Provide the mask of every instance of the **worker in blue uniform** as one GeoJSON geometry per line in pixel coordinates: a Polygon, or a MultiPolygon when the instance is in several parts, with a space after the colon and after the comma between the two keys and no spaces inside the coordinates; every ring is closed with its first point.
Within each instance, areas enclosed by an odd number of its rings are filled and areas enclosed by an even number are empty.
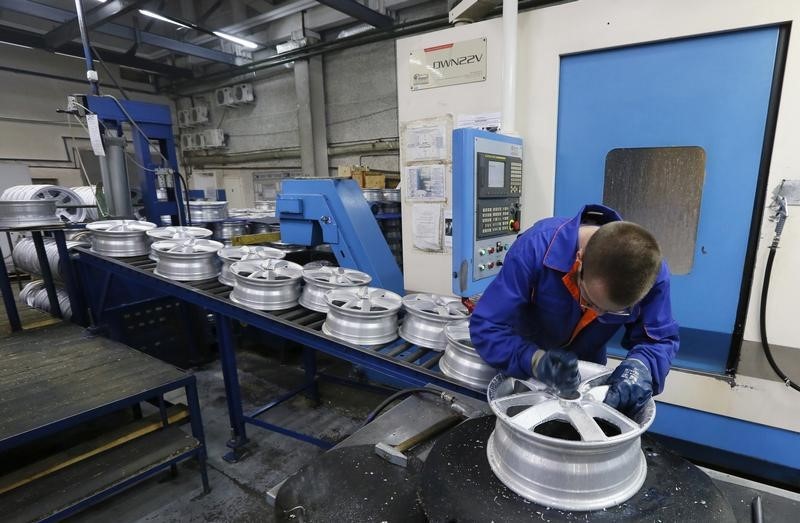
{"type": "Polygon", "coordinates": [[[483,360],[508,375],[520,378],[535,377],[566,397],[574,394],[580,382],[578,359],[606,364],[606,343],[623,326],[622,344],[629,353],[611,375],[605,403],[633,417],[653,395],[662,392],[665,378],[679,346],[678,326],[671,314],[669,271],[654,237],[641,226],[625,221],[612,209],[599,205],[586,205],[574,218],[545,218],[520,235],[506,255],[502,269],[478,301],[470,322],[471,339],[483,360]]]}

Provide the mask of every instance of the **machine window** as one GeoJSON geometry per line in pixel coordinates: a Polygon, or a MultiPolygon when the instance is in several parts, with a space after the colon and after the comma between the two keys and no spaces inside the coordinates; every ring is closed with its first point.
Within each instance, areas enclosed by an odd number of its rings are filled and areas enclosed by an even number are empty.
{"type": "Polygon", "coordinates": [[[488,161],[488,177],[487,184],[489,188],[503,188],[505,180],[505,163],[496,161],[488,161]]]}
{"type": "Polygon", "coordinates": [[[676,147],[619,148],[611,150],[606,156],[603,200],[604,204],[615,209],[627,220],[638,223],[652,232],[658,240],[669,265],[672,274],[681,275],[689,274],[692,270],[696,245],[697,232],[705,173],[706,154],[703,148],[695,146],[676,147]]]}

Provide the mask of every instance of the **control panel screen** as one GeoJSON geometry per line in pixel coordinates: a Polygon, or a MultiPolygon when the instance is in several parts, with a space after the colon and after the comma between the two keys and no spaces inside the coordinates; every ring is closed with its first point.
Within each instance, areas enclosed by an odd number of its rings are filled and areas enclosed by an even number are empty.
{"type": "Polygon", "coordinates": [[[488,161],[488,174],[487,185],[491,188],[503,188],[505,185],[505,173],[506,171],[505,162],[493,161],[488,161]]]}

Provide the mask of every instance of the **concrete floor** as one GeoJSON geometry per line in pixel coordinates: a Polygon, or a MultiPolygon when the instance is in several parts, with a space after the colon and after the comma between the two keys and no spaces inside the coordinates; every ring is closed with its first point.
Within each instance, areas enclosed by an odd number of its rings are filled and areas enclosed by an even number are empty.
{"type": "MultiPolygon", "coordinates": [[[[230,464],[221,458],[227,451],[225,443],[229,437],[228,413],[219,361],[193,371],[197,377],[209,457],[208,464],[211,493],[203,495],[196,463],[192,461],[181,464],[177,476],[165,474],[142,483],[74,517],[68,521],[98,523],[163,522],[274,522],[273,510],[266,500],[266,492],[274,485],[324,452],[316,446],[248,425],[248,454],[240,463],[230,464]]],[[[341,440],[356,430],[366,416],[385,396],[325,382],[320,385],[322,404],[316,407],[302,395],[276,408],[262,418],[266,421],[334,442],[341,440]]],[[[260,350],[255,348],[238,352],[239,374],[245,410],[260,405],[301,384],[304,376],[298,355],[281,356],[281,351],[260,350]]],[[[728,498],[740,523],[751,522],[750,504],[757,494],[763,497],[765,521],[795,521],[800,507],[800,495],[780,491],[708,471],[728,498]]],[[[354,372],[348,363],[320,358],[319,370],[342,377],[354,372]]],[[[27,328],[50,323],[54,320],[47,315],[21,306],[20,313],[27,328]]],[[[8,329],[4,314],[0,314],[0,333],[8,329]]],[[[182,402],[184,398],[176,397],[171,401],[182,402]]]]}
{"type": "MultiPolygon", "coordinates": [[[[74,517],[71,521],[106,523],[149,522],[273,522],[272,508],[266,502],[265,494],[274,485],[322,453],[319,447],[248,425],[248,454],[240,463],[230,464],[222,459],[230,433],[223,382],[218,361],[196,371],[209,455],[209,476],[212,492],[206,496],[202,494],[196,463],[192,461],[180,465],[177,478],[166,475],[144,482],[121,494],[74,517]]],[[[315,407],[305,397],[298,397],[274,409],[263,417],[266,421],[332,441],[339,441],[357,429],[368,412],[382,400],[383,396],[349,387],[324,383],[320,386],[323,404],[315,407]]],[[[245,410],[261,404],[302,383],[303,373],[299,362],[281,363],[275,358],[243,350],[238,357],[241,385],[245,410]]],[[[351,369],[346,363],[321,361],[319,368],[335,374],[347,374],[351,369]]]]}

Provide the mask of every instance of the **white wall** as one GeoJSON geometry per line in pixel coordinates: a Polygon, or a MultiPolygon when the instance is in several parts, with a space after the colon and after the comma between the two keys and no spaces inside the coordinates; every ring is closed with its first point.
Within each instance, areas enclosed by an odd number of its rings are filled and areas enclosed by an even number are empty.
{"type": "MultiPolygon", "coordinates": [[[[501,25],[497,19],[458,27],[399,40],[396,45],[397,53],[397,78],[398,118],[401,126],[417,120],[449,115],[455,118],[460,114],[475,114],[501,111],[502,74],[503,62],[501,25]],[[480,82],[415,91],[410,90],[409,67],[409,56],[412,51],[437,45],[474,39],[487,37],[487,80],[480,82]]],[[[404,282],[406,290],[430,292],[448,295],[452,294],[451,252],[433,253],[414,249],[411,222],[411,203],[404,199],[402,203],[403,223],[403,250],[404,282]]],[[[451,208],[452,180],[448,179],[446,184],[447,206],[451,208]]],[[[401,146],[400,166],[406,160],[401,146]]]]}
{"type": "MultiPolygon", "coordinates": [[[[77,80],[69,81],[0,70],[0,162],[11,162],[29,166],[32,178],[56,178],[60,185],[70,186],[84,185],[74,159],[69,153],[65,140],[74,134],[81,148],[89,148],[86,134],[74,120],[70,129],[65,115],[56,113],[56,109],[65,107],[67,94],[88,93],[89,88],[85,78],[85,61],[50,53],[0,43],[0,66],[30,70],[77,80]]],[[[169,99],[140,92],[130,92],[131,97],[136,100],[156,103],[171,104],[169,99]]],[[[105,87],[106,82],[110,84],[104,70],[97,64],[104,92],[122,98],[116,89],[105,87]]],[[[121,81],[123,88],[151,90],[150,86],[121,81]]],[[[118,68],[109,64],[112,71],[118,76],[118,68]]]]}
{"type": "MultiPolygon", "coordinates": [[[[757,26],[800,21],[800,3],[793,0],[706,0],[702,2],[691,0],[583,0],[520,13],[517,105],[517,127],[525,142],[525,163],[523,209],[523,228],[553,213],[559,70],[560,57],[566,54],[757,26]]],[[[666,391],[659,400],[793,430],[800,431],[800,417],[785,415],[796,410],[797,393],[772,380],[738,376],[734,387],[721,380],[673,370],[668,379],[666,391]],[[763,408],[768,400],[771,408],[763,408]]],[[[476,84],[411,93],[401,91],[407,72],[401,58],[406,50],[432,44],[486,35],[490,42],[501,39],[501,21],[497,19],[471,26],[454,28],[398,41],[398,91],[400,122],[476,107],[474,113],[489,105],[499,109],[501,92],[499,78],[500,59],[490,51],[490,80],[476,89],[476,84]]],[[[773,274],[768,315],[771,343],[800,349],[800,333],[795,316],[800,285],[800,218],[789,216],[773,274]]],[[[800,45],[795,37],[790,42],[769,180],[769,193],[784,178],[799,178],[800,152],[796,144],[800,133],[800,45]]],[[[450,257],[427,258],[414,253],[405,255],[406,286],[436,292],[446,291],[439,282],[450,282],[450,257]]],[[[757,263],[745,334],[745,340],[759,340],[758,315],[760,282],[774,225],[765,218],[757,254],[757,263]]]]}

